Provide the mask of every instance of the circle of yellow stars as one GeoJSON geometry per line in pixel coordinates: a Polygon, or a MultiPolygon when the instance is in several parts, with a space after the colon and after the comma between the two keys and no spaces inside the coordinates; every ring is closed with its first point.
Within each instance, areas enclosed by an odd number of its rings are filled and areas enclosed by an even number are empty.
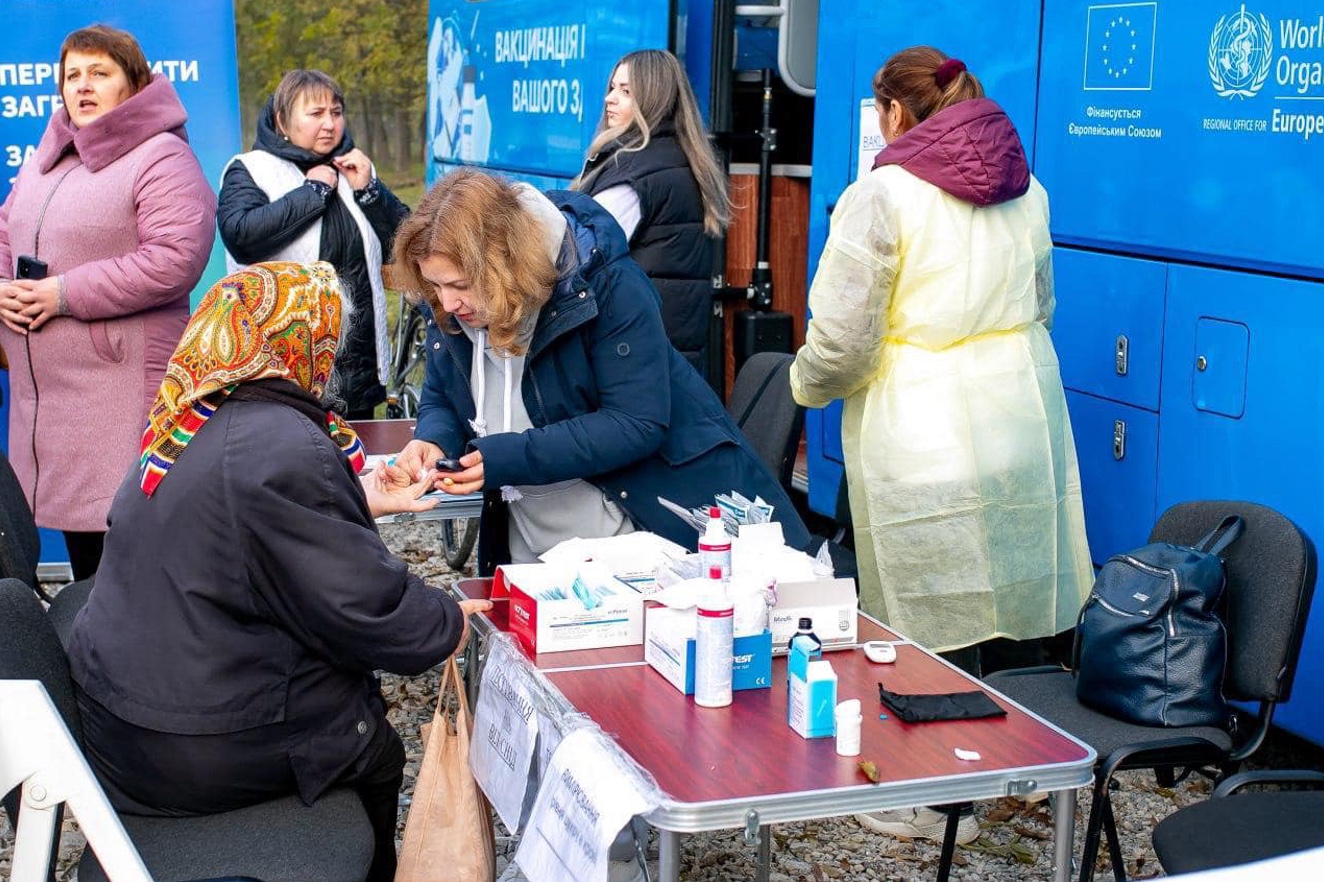
{"type": "Polygon", "coordinates": [[[1119,79],[1127,74],[1130,67],[1136,63],[1135,54],[1138,48],[1136,40],[1137,32],[1128,17],[1121,16],[1112,19],[1103,35],[1104,41],[1101,48],[1103,52],[1102,61],[1105,68],[1115,79],[1119,79]],[[1119,67],[1114,65],[1112,52],[1116,50],[1118,59],[1126,55],[1126,64],[1119,67]]]}

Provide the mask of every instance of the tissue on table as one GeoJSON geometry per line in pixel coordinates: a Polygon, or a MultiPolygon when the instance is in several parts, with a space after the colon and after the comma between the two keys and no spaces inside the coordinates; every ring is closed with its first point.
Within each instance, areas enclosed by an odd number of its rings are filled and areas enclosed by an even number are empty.
{"type": "Polygon", "coordinates": [[[574,538],[562,541],[541,555],[539,559],[546,563],[572,568],[582,561],[593,561],[602,565],[616,577],[642,593],[646,594],[655,588],[655,578],[657,570],[671,559],[686,556],[686,548],[657,535],[643,530],[621,535],[592,539],[574,538]]]}
{"type": "MultiPolygon", "coordinates": [[[[775,597],[767,583],[758,579],[733,574],[727,585],[727,592],[733,604],[733,629],[735,637],[760,634],[769,627],[769,612],[775,597]]],[[[712,589],[710,579],[686,579],[674,583],[651,594],[648,599],[675,610],[692,610],[712,589]]]]}

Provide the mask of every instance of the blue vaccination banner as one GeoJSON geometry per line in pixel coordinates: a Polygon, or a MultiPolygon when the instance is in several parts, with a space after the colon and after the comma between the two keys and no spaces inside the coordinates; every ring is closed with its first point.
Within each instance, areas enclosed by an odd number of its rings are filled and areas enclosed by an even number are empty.
{"type": "Polygon", "coordinates": [[[1034,168],[1053,198],[1054,238],[1062,243],[1324,279],[1324,213],[1317,207],[1324,190],[1318,173],[1324,158],[1324,6],[1317,0],[1177,0],[1095,3],[1080,0],[1048,0],[1044,3],[1042,69],[1034,168]]]}
{"type": "MultiPolygon", "coordinates": [[[[187,132],[207,178],[217,187],[224,165],[241,147],[233,0],[191,0],[179,3],[164,3],[159,0],[5,0],[4,13],[9,35],[0,45],[0,148],[5,166],[0,177],[0,199],[7,197],[21,164],[31,157],[53,113],[62,106],[59,85],[59,51],[64,38],[71,30],[102,22],[129,31],[138,39],[152,68],[172,80],[188,112],[187,132]]],[[[66,559],[59,534],[42,530],[42,561],[52,562],[66,559]]],[[[8,451],[8,373],[0,371],[0,393],[5,397],[0,409],[0,440],[8,451]]],[[[223,274],[223,253],[215,246],[206,275],[193,297],[195,304],[205,287],[223,274]]]]}
{"type": "Polygon", "coordinates": [[[615,62],[630,50],[667,47],[670,24],[669,0],[643,0],[625,5],[617,0],[431,0],[427,66],[427,148],[429,181],[459,165],[477,165],[501,171],[543,187],[563,186],[580,171],[586,149],[601,117],[605,88],[615,62]]]}

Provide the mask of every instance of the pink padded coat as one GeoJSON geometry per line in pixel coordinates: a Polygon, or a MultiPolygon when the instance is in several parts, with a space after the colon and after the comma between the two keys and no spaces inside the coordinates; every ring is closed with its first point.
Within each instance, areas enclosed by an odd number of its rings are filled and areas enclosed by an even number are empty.
{"type": "Polygon", "coordinates": [[[9,456],[41,526],[70,531],[104,531],[111,498],[136,456],[147,410],[189,314],[189,294],[202,275],[213,244],[216,200],[184,133],[186,113],[171,83],[158,73],[144,89],[81,129],[73,126],[65,109],[55,112],[33,158],[25,164],[0,212],[0,276],[13,279],[19,255],[35,256],[48,264],[50,276],[63,276],[67,312],[24,337],[0,323],[0,343],[9,357],[11,397],[9,456]]]}

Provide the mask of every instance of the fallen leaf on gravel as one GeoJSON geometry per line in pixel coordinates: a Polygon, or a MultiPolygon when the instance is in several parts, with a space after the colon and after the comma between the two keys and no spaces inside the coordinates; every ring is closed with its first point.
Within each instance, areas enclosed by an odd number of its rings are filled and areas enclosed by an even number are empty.
{"type": "Polygon", "coordinates": [[[985,816],[986,821],[997,823],[1003,822],[1015,816],[1018,812],[1010,807],[1000,806],[989,810],[985,816]]]}
{"type": "Polygon", "coordinates": [[[1054,819],[1051,813],[1043,809],[1041,809],[1029,816],[1029,819],[1050,826],[1054,823],[1054,819]]]}
{"type": "Polygon", "coordinates": [[[1038,856],[1036,852],[1026,845],[1020,842],[1013,842],[1008,846],[1012,857],[1022,864],[1033,865],[1037,860],[1038,856]]]}
{"type": "Polygon", "coordinates": [[[816,882],[826,882],[826,877],[822,869],[818,863],[813,863],[811,866],[811,871],[816,882]]]}
{"type": "Polygon", "coordinates": [[[1051,834],[1048,831],[1031,828],[1021,824],[1013,825],[1013,830],[1019,835],[1029,838],[1041,840],[1047,840],[1051,838],[1051,834]]]}

